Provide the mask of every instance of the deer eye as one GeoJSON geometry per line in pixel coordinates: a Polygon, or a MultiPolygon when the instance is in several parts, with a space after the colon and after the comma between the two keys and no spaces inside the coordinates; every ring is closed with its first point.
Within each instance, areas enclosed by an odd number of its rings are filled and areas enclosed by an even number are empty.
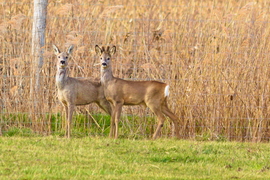
{"type": "Polygon", "coordinates": [[[68,57],[69,56],[66,56],[66,60],[68,57]]]}
{"type": "Polygon", "coordinates": [[[107,58],[107,60],[110,60],[110,58],[107,58]]]}

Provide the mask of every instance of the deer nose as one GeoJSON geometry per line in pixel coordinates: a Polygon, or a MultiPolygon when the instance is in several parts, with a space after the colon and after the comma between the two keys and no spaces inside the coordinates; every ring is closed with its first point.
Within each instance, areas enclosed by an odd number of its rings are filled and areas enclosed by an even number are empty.
{"type": "Polygon", "coordinates": [[[65,64],[65,61],[60,61],[61,64],[65,64]]]}
{"type": "Polygon", "coordinates": [[[106,63],[102,63],[102,66],[107,66],[107,64],[106,63]]]}

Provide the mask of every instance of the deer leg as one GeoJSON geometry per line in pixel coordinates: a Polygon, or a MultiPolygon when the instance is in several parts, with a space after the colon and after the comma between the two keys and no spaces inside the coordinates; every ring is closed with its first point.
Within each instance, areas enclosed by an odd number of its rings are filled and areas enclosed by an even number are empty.
{"type": "Polygon", "coordinates": [[[65,132],[65,136],[67,137],[68,132],[67,134],[68,130],[67,122],[68,120],[68,106],[67,105],[63,103],[63,104],[65,111],[65,117],[66,123],[65,127],[66,125],[65,132]]]}
{"type": "Polygon", "coordinates": [[[113,107],[111,106],[114,106],[105,99],[100,100],[98,103],[97,103],[99,107],[105,111],[105,112],[111,116],[110,121],[110,132],[109,137],[112,138],[114,136],[115,124],[113,120],[115,118],[112,118],[113,114],[112,116],[112,109],[113,107]]]}
{"type": "Polygon", "coordinates": [[[161,130],[161,129],[163,126],[165,119],[159,106],[158,108],[157,105],[153,103],[154,104],[147,104],[147,105],[154,113],[157,116],[158,122],[157,128],[154,134],[153,135],[153,139],[155,139],[160,136],[161,130]]]}
{"type": "Polygon", "coordinates": [[[156,111],[155,113],[157,117],[158,121],[157,129],[156,130],[154,134],[153,135],[153,139],[155,139],[160,136],[161,132],[161,127],[162,129],[165,120],[163,114],[162,115],[161,111],[156,111]]]}
{"type": "Polygon", "coordinates": [[[115,106],[112,105],[111,108],[112,106],[112,112],[110,122],[110,132],[109,137],[112,138],[114,137],[115,133],[115,106]]]}
{"type": "Polygon", "coordinates": [[[73,117],[74,105],[69,104],[68,107],[68,111],[67,126],[67,138],[70,138],[71,132],[72,118],[73,117]]]}
{"type": "Polygon", "coordinates": [[[122,109],[123,103],[117,103],[114,109],[114,113],[115,117],[114,119],[115,125],[115,139],[119,138],[118,137],[118,131],[119,129],[118,125],[122,109]]]}
{"type": "Polygon", "coordinates": [[[114,137],[115,133],[115,124],[113,120],[114,119],[111,119],[110,126],[110,132],[109,137],[112,138],[114,137]]]}
{"type": "Polygon", "coordinates": [[[101,100],[98,104],[100,108],[104,110],[104,111],[110,115],[112,115],[112,108],[110,104],[107,100],[103,99],[105,100],[101,100]]]}
{"type": "Polygon", "coordinates": [[[166,106],[168,105],[163,105],[162,108],[162,112],[171,119],[174,125],[174,133],[172,134],[175,134],[177,138],[180,138],[180,133],[178,119],[176,115],[170,111],[170,109],[166,106]]]}

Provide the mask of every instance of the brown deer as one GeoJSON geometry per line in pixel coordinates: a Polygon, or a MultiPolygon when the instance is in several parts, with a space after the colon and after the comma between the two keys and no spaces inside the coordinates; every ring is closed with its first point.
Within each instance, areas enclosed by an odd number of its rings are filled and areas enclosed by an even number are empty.
{"type": "Polygon", "coordinates": [[[124,105],[138,105],[142,104],[147,106],[154,112],[158,119],[158,125],[156,130],[153,135],[153,140],[160,136],[160,132],[164,122],[165,118],[163,114],[167,115],[173,122],[175,127],[175,133],[178,138],[180,138],[179,130],[178,119],[175,114],[170,111],[167,105],[167,98],[169,94],[169,87],[166,83],[155,81],[130,81],[121,79],[113,76],[111,64],[111,57],[116,51],[116,47],[114,46],[111,48],[108,46],[106,50],[105,47],[100,48],[97,44],[95,48],[96,53],[100,56],[101,74],[101,83],[104,88],[104,92],[106,99],[112,104],[111,126],[113,126],[113,130],[111,127],[110,137],[118,138],[118,124],[121,113],[122,107],[124,105]]]}
{"type": "Polygon", "coordinates": [[[56,84],[58,91],[58,98],[64,106],[65,110],[67,123],[66,130],[66,136],[70,139],[71,131],[71,126],[73,113],[75,106],[82,105],[86,105],[94,102],[107,113],[111,115],[111,108],[110,103],[106,100],[100,81],[95,81],[91,79],[81,79],[73,78],[68,76],[68,59],[70,54],[72,53],[73,47],[72,45],[68,48],[66,52],[61,52],[57,46],[53,45],[54,52],[57,57],[57,65],[56,84]]]}

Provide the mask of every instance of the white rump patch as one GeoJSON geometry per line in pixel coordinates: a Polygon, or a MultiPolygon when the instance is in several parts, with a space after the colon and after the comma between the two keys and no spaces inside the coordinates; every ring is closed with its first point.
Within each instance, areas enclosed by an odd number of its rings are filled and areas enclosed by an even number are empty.
{"type": "Polygon", "coordinates": [[[165,96],[165,97],[169,96],[169,92],[170,94],[169,90],[169,86],[168,84],[165,88],[164,92],[165,96]]]}

